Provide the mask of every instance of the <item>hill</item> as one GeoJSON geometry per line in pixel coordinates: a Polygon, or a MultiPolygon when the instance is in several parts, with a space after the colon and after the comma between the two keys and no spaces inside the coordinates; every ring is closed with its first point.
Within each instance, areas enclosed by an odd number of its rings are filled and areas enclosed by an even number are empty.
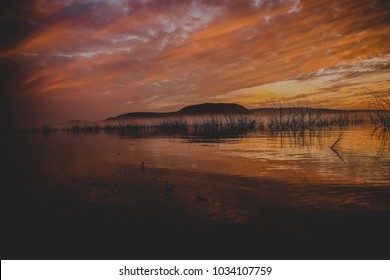
{"type": "Polygon", "coordinates": [[[176,114],[176,112],[165,113],[151,112],[130,112],[132,113],[127,113],[119,115],[114,117],[110,117],[105,120],[106,121],[115,121],[129,119],[133,119],[152,118],[157,118],[175,116],[176,114]]]}
{"type": "Polygon", "coordinates": [[[251,114],[251,111],[240,105],[231,103],[202,103],[204,104],[191,105],[183,108],[178,111],[174,112],[165,113],[149,112],[139,112],[127,113],[119,115],[115,117],[111,117],[106,119],[105,121],[115,121],[128,119],[147,118],[154,118],[169,117],[187,115],[217,114],[251,114]]]}
{"type": "Polygon", "coordinates": [[[242,106],[237,104],[231,103],[202,103],[204,104],[191,105],[183,108],[176,113],[178,113],[184,115],[189,115],[210,114],[251,114],[250,110],[249,110],[242,106]]]}
{"type": "Polygon", "coordinates": [[[111,117],[106,119],[105,121],[117,121],[131,119],[155,118],[159,118],[181,116],[206,115],[243,114],[250,114],[267,115],[274,112],[280,110],[285,113],[289,113],[298,112],[302,110],[307,110],[320,111],[324,113],[339,113],[343,112],[348,113],[366,113],[370,110],[343,110],[320,108],[292,107],[286,107],[278,109],[270,108],[264,108],[248,109],[241,105],[233,103],[202,103],[204,104],[199,104],[187,106],[175,112],[162,113],[154,112],[135,112],[122,114],[115,117],[111,117]]]}

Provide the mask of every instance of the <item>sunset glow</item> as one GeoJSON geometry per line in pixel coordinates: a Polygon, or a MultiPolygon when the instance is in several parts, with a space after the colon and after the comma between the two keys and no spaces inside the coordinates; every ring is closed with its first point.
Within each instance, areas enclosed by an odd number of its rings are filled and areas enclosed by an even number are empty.
{"type": "Polygon", "coordinates": [[[191,104],[207,102],[235,102],[250,108],[266,107],[268,99],[282,97],[323,103],[332,108],[367,109],[371,97],[368,90],[384,91],[390,87],[390,11],[389,1],[343,0],[339,1],[279,0],[222,1],[114,0],[37,0],[33,1],[15,1],[16,4],[3,4],[0,14],[2,38],[0,45],[1,98],[3,117],[9,122],[28,124],[54,123],[74,119],[99,120],[122,113],[136,111],[174,111],[191,104]]]}

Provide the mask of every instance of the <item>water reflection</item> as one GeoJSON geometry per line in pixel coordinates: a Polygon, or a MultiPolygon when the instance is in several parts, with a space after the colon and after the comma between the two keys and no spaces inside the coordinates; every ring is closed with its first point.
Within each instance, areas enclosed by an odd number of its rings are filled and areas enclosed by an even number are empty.
{"type": "Polygon", "coordinates": [[[279,178],[286,177],[284,172],[279,172],[275,170],[284,170],[287,174],[292,170],[299,170],[299,177],[312,181],[353,183],[379,185],[388,183],[389,172],[386,166],[379,162],[389,162],[389,143],[386,138],[371,137],[372,129],[368,126],[364,127],[360,126],[343,131],[343,138],[335,149],[330,149],[340,135],[341,131],[333,130],[301,134],[292,134],[282,133],[270,136],[244,138],[237,143],[219,145],[219,150],[226,154],[249,159],[255,162],[263,161],[267,163],[267,170],[279,178]]]}
{"type": "MultiPolygon", "coordinates": [[[[230,207],[226,212],[210,213],[211,207],[206,214],[216,218],[237,216],[239,221],[247,217],[245,202],[236,197],[248,194],[285,205],[315,205],[343,205],[350,200],[359,201],[360,205],[381,205],[386,196],[377,197],[378,188],[385,188],[388,192],[390,184],[389,177],[390,147],[388,134],[378,131],[372,132],[371,126],[356,126],[344,130],[309,131],[302,133],[278,133],[274,134],[265,132],[249,134],[245,137],[228,138],[198,137],[126,137],[108,133],[92,134],[78,134],[56,133],[49,137],[37,135],[11,135],[9,151],[20,151],[9,156],[18,168],[29,174],[35,174],[41,185],[51,185],[79,192],[82,198],[91,201],[101,200],[107,193],[125,186],[133,190],[128,194],[114,200],[128,202],[136,208],[144,202],[144,197],[152,194],[144,194],[139,190],[147,186],[159,189],[156,195],[164,193],[165,185],[186,186],[185,190],[175,186],[175,194],[180,193],[180,203],[196,203],[195,198],[201,195],[214,202],[208,204],[217,207],[220,195],[228,196],[229,202],[220,207],[230,207]],[[330,187],[338,194],[337,198],[321,194],[325,187],[327,193],[330,187]],[[343,136],[337,147],[331,148],[342,132],[343,136]],[[141,172],[141,162],[145,162],[145,173],[141,172]],[[351,192],[351,187],[363,190],[351,192]]],[[[185,209],[189,212],[196,211],[198,216],[198,208],[185,209]]]]}
{"type": "MultiPolygon", "coordinates": [[[[20,214],[6,224],[8,228],[15,228],[13,221],[17,221],[21,232],[25,232],[24,224],[31,222],[35,228],[38,221],[44,235],[50,232],[53,221],[58,221],[61,237],[67,230],[79,240],[79,228],[84,226],[84,232],[92,232],[88,236],[131,242],[131,236],[137,231],[142,244],[157,240],[154,244],[166,250],[179,250],[180,245],[172,249],[170,243],[166,247],[157,237],[147,238],[147,234],[165,231],[169,237],[184,224],[192,227],[182,235],[195,240],[199,234],[208,234],[214,230],[216,239],[205,238],[207,247],[211,246],[223,236],[235,238],[224,225],[238,225],[253,226],[256,231],[241,232],[241,240],[246,240],[248,232],[253,234],[252,245],[266,233],[273,244],[292,236],[312,236],[312,241],[329,239],[328,232],[337,232],[333,240],[339,240],[339,228],[344,225],[344,235],[366,238],[366,234],[353,229],[363,227],[369,229],[369,233],[377,239],[377,232],[382,232],[384,237],[378,241],[387,240],[388,236],[383,229],[390,210],[390,146],[389,135],[375,131],[369,126],[352,126],[348,128],[300,133],[252,133],[242,137],[206,137],[170,136],[138,137],[113,133],[85,134],[51,133],[49,137],[38,134],[9,134],[5,136],[7,147],[3,158],[7,185],[5,205],[20,214]],[[125,221],[122,238],[117,238],[118,231],[113,231],[125,221]],[[344,136],[335,149],[330,149],[342,132],[344,136]],[[111,226],[101,225],[101,217],[106,217],[106,221],[112,221],[111,226]],[[371,221],[371,213],[377,220],[371,221]]],[[[80,249],[84,240],[75,242],[80,249]]],[[[299,244],[296,239],[289,244],[299,244]]]]}

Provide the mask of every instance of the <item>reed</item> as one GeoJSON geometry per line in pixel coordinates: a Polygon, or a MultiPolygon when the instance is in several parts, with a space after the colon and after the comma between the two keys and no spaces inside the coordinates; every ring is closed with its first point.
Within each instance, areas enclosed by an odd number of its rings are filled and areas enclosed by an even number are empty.
{"type": "MultiPolygon", "coordinates": [[[[307,101],[302,103],[295,103],[287,99],[270,100],[271,107],[266,110],[267,114],[227,115],[178,116],[167,118],[151,118],[115,121],[98,123],[94,122],[83,124],[77,124],[60,128],[65,132],[77,134],[84,133],[91,133],[96,134],[101,132],[110,133],[116,133],[126,136],[157,136],[161,135],[174,136],[178,135],[183,136],[228,137],[239,137],[250,133],[268,130],[272,133],[285,132],[290,132],[294,134],[305,132],[321,131],[327,128],[335,127],[344,128],[352,124],[362,124],[369,118],[364,116],[363,112],[354,114],[341,110],[331,110],[322,108],[320,105],[314,105],[307,101]]],[[[369,119],[376,127],[382,127],[388,132],[390,128],[390,103],[389,96],[384,94],[372,93],[376,102],[372,104],[372,108],[369,119]]],[[[59,129],[45,126],[40,129],[30,129],[34,133],[38,131],[48,134],[59,129]]]]}
{"type": "Polygon", "coordinates": [[[101,131],[108,133],[118,133],[122,135],[136,135],[141,134],[146,136],[161,135],[193,135],[213,137],[233,137],[241,135],[257,130],[262,130],[264,126],[261,121],[248,116],[218,115],[212,115],[199,118],[187,119],[182,117],[165,119],[158,121],[149,120],[128,122],[124,121],[105,123],[104,124],[78,125],[63,128],[63,131],[76,134],[81,133],[98,133],[101,131]]]}
{"type": "Polygon", "coordinates": [[[52,127],[47,125],[45,125],[41,128],[43,129],[41,130],[43,134],[50,134],[57,131],[58,129],[52,127]]]}
{"type": "Polygon", "coordinates": [[[195,120],[190,124],[190,128],[191,134],[198,135],[203,135],[213,137],[233,137],[247,134],[256,130],[262,129],[262,124],[260,121],[248,116],[224,115],[214,115],[206,117],[202,119],[195,120]]]}
{"type": "Polygon", "coordinates": [[[343,138],[343,132],[342,132],[335,141],[332,145],[331,148],[333,150],[337,148],[343,138]]]}
{"type": "Polygon", "coordinates": [[[386,92],[375,92],[370,90],[371,95],[373,96],[373,100],[374,100],[370,105],[370,119],[372,124],[374,124],[375,128],[382,128],[384,131],[389,132],[390,130],[390,89],[386,92]]]}
{"type": "MultiPolygon", "coordinates": [[[[271,111],[268,116],[268,127],[271,132],[296,131],[310,131],[321,130],[331,126],[346,127],[352,123],[351,116],[348,112],[333,110],[325,110],[320,107],[322,106],[314,106],[307,101],[305,103],[295,104],[288,100],[281,100],[271,101],[271,111]]],[[[355,122],[364,122],[359,117],[359,121],[355,122]]]]}

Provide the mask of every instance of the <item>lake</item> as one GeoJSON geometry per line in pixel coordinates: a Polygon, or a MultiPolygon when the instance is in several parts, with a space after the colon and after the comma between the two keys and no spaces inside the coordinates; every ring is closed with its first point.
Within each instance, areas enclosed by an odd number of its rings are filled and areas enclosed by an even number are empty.
{"type": "Polygon", "coordinates": [[[137,137],[112,133],[78,134],[59,132],[44,134],[7,133],[4,137],[6,145],[3,167],[5,182],[3,186],[3,211],[8,214],[5,220],[6,237],[11,241],[5,255],[29,258],[38,250],[49,258],[99,258],[110,252],[119,258],[145,258],[149,259],[180,258],[274,258],[278,259],[311,258],[377,258],[388,249],[390,205],[390,137],[369,125],[354,125],[349,127],[302,133],[279,133],[259,132],[233,138],[213,138],[189,136],[169,136],[137,137]],[[342,132],[342,138],[336,147],[330,148],[342,132]],[[53,245],[45,250],[41,245],[48,242],[53,245]]]}

